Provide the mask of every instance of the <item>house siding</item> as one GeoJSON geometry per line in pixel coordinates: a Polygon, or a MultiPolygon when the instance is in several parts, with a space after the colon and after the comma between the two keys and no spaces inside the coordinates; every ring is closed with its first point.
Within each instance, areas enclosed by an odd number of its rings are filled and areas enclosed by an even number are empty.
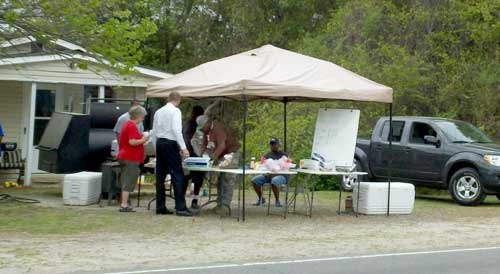
{"type": "Polygon", "coordinates": [[[0,81],[0,122],[2,125],[4,132],[3,142],[16,142],[20,147],[21,143],[23,118],[22,108],[23,110],[23,87],[21,82],[9,81],[0,81]]]}

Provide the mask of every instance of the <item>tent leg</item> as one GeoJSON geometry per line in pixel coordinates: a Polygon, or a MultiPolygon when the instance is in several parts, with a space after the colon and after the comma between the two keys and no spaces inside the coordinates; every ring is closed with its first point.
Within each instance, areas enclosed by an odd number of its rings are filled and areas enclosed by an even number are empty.
{"type": "Polygon", "coordinates": [[[387,216],[391,215],[390,214],[390,206],[391,186],[392,175],[393,161],[392,140],[393,132],[393,124],[392,126],[393,118],[393,107],[392,102],[389,106],[389,151],[388,182],[388,199],[387,204],[388,202],[387,209],[387,216]]]}
{"type": "Polygon", "coordinates": [[[283,138],[284,151],[287,152],[287,107],[288,99],[286,98],[283,99],[284,111],[283,121],[284,127],[284,140],[283,138]]]}
{"type": "MultiPolygon", "coordinates": [[[[148,125],[147,130],[151,130],[152,128],[152,116],[150,113],[148,116],[147,114],[147,119],[148,119],[146,124],[148,125]]],[[[146,101],[144,103],[144,107],[148,113],[149,110],[150,104],[150,99],[148,98],[146,98],[146,101]]]]}
{"type": "Polygon", "coordinates": [[[242,174],[241,178],[242,194],[242,210],[241,214],[243,223],[245,220],[245,188],[246,166],[246,145],[247,123],[247,107],[248,109],[246,98],[243,102],[243,138],[242,143],[243,143],[242,164],[242,174]]]}

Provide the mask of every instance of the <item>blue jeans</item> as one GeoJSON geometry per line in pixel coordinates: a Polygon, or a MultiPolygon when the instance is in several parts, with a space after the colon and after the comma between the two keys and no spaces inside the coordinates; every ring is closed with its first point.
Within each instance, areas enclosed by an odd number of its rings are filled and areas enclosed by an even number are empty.
{"type": "Polygon", "coordinates": [[[258,186],[262,187],[264,184],[269,183],[270,183],[275,186],[279,186],[283,185],[287,183],[287,178],[283,175],[269,176],[259,175],[257,176],[252,178],[252,183],[258,186]]]}

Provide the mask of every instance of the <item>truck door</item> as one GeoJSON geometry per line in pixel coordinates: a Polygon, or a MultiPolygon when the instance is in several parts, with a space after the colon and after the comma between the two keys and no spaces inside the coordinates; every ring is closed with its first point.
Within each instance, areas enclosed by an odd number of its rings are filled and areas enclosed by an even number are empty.
{"type": "MultiPolygon", "coordinates": [[[[372,136],[372,142],[370,154],[370,160],[372,170],[376,177],[381,178],[387,178],[389,173],[389,163],[391,155],[389,151],[389,121],[385,121],[380,130],[372,136]]],[[[392,127],[393,127],[392,142],[392,177],[397,178],[406,178],[406,172],[401,158],[406,156],[403,145],[401,143],[403,136],[406,122],[404,121],[393,120],[392,127]]]]}
{"type": "Polygon", "coordinates": [[[427,182],[436,182],[441,181],[441,171],[443,163],[443,150],[442,146],[434,144],[427,144],[424,139],[424,136],[428,135],[436,137],[439,141],[440,137],[437,132],[430,124],[423,122],[413,122],[411,126],[410,136],[407,144],[404,149],[407,156],[405,159],[408,159],[406,163],[410,179],[414,180],[423,184],[427,182]]]}

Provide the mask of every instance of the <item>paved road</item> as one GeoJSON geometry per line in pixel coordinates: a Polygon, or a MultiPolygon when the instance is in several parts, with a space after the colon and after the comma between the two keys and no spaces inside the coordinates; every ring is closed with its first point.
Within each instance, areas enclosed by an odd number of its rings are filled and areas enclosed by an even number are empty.
{"type": "Polygon", "coordinates": [[[488,248],[464,249],[418,252],[358,256],[323,258],[297,260],[232,264],[175,268],[116,271],[105,274],[196,274],[244,274],[248,273],[257,274],[302,274],[306,273],[323,274],[350,273],[368,273],[372,274],[393,273],[435,273],[443,274],[480,273],[484,274],[491,273],[500,273],[500,247],[492,247],[488,248]]]}

